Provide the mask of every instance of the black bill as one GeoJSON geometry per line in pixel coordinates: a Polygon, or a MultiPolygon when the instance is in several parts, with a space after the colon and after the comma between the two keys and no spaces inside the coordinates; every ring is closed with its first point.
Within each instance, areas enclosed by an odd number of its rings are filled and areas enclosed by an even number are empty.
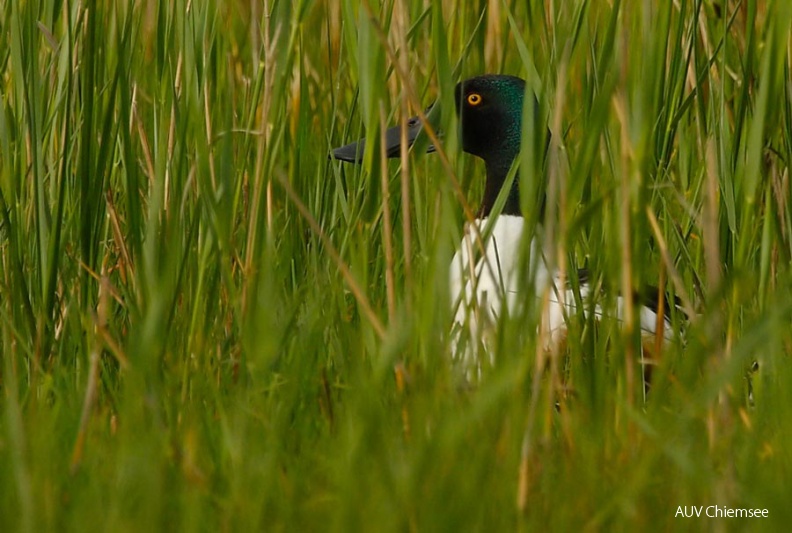
{"type": "MultiPolygon", "coordinates": [[[[331,157],[342,161],[357,163],[362,162],[366,144],[365,140],[361,139],[359,141],[331,150],[331,157]]],[[[387,158],[396,158],[400,157],[401,147],[401,125],[385,130],[385,153],[387,158]]],[[[407,121],[407,142],[408,146],[412,146],[415,142],[423,128],[420,118],[416,116],[411,118],[407,121]]],[[[427,153],[436,151],[430,143],[426,149],[427,153]]]]}

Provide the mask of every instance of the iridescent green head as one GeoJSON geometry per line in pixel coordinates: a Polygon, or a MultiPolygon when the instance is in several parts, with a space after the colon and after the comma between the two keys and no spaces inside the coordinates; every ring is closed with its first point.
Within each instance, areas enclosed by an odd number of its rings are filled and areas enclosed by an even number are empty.
{"type": "MultiPolygon", "coordinates": [[[[489,215],[504,184],[510,167],[518,155],[521,147],[522,117],[526,86],[525,81],[517,77],[505,75],[486,75],[468,79],[458,84],[455,89],[455,106],[459,121],[460,134],[463,150],[484,160],[487,173],[483,200],[479,212],[480,217],[489,215]]],[[[332,157],[341,160],[353,162],[361,161],[366,142],[360,141],[333,150],[332,157]]],[[[384,139],[386,156],[399,157],[402,137],[400,126],[386,131],[384,139]]],[[[513,215],[520,215],[519,189],[518,180],[513,180],[502,213],[513,215]]],[[[422,124],[416,116],[407,122],[407,140],[411,145],[422,129],[422,124]]],[[[435,151],[431,145],[427,151],[435,151]]],[[[534,98],[534,106],[539,106],[534,98]]]]}
{"type": "MultiPolygon", "coordinates": [[[[460,125],[460,130],[463,150],[484,159],[488,166],[509,167],[519,152],[521,132],[522,112],[525,90],[525,81],[517,77],[505,75],[485,75],[468,79],[457,84],[455,90],[455,103],[460,125]]],[[[365,145],[363,140],[332,150],[332,157],[341,160],[360,163],[365,145]]],[[[401,127],[395,127],[387,131],[385,137],[385,152],[388,157],[400,157],[401,127]]],[[[407,140],[411,145],[423,127],[417,116],[408,120],[407,140]]],[[[433,147],[429,146],[429,151],[433,151],[433,147]]]]}
{"type": "Polygon", "coordinates": [[[469,79],[457,84],[455,91],[456,108],[459,119],[463,150],[484,160],[489,165],[509,167],[520,151],[523,106],[525,91],[525,81],[514,76],[498,75],[486,75],[469,79]]]}

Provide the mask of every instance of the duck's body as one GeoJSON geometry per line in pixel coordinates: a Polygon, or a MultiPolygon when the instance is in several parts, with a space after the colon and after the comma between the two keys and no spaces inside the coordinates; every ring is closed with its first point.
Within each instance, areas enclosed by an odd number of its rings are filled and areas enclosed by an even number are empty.
{"type": "MultiPolygon", "coordinates": [[[[475,223],[484,245],[484,255],[475,231],[468,227],[450,266],[450,292],[454,313],[451,343],[451,354],[459,360],[467,371],[479,371],[481,362],[481,349],[491,356],[490,341],[493,328],[506,311],[511,317],[518,316],[530,302],[524,295],[533,294],[537,305],[541,305],[542,295],[547,294],[547,300],[542,309],[541,323],[544,347],[550,349],[565,338],[568,318],[578,312],[578,302],[583,302],[585,317],[591,309],[598,320],[604,314],[600,303],[591,301],[592,289],[584,272],[574,272],[579,282],[578,292],[571,288],[569,283],[563,282],[558,271],[548,269],[545,258],[551,250],[544,252],[536,235],[524,243],[525,218],[512,215],[501,215],[494,222],[488,235],[484,235],[489,219],[476,219],[475,223]],[[523,274],[527,268],[528,275],[523,274]]],[[[639,325],[644,339],[655,338],[659,326],[656,306],[639,305],[639,325]]],[[[661,325],[663,341],[671,340],[673,336],[669,315],[664,314],[661,325]]],[[[624,297],[617,296],[611,317],[622,321],[624,314],[624,297]]]]}
{"type": "MultiPolygon", "coordinates": [[[[541,326],[545,345],[549,347],[565,335],[567,318],[577,313],[577,302],[582,301],[586,312],[590,310],[598,317],[604,313],[598,303],[589,301],[594,294],[585,276],[580,280],[578,294],[560,280],[557,272],[549,270],[545,260],[554,251],[542,249],[536,235],[524,236],[526,225],[520,209],[519,179],[513,180],[500,214],[492,221],[495,202],[505,185],[507,175],[520,150],[525,81],[512,76],[488,75],[469,79],[458,84],[455,90],[455,99],[463,150],[484,160],[487,174],[483,201],[477,217],[466,229],[464,236],[450,266],[450,291],[454,314],[454,326],[452,330],[452,354],[466,362],[467,366],[480,364],[479,346],[489,351],[488,332],[507,308],[510,316],[517,316],[527,302],[523,294],[548,295],[542,309],[541,326]],[[524,287],[528,282],[534,287],[524,287]],[[524,253],[527,246],[531,253],[524,253]]],[[[664,339],[672,338],[672,330],[667,313],[658,321],[656,307],[641,305],[638,316],[640,328],[645,335],[655,336],[659,325],[664,339]]],[[[333,151],[334,158],[350,161],[360,161],[363,143],[354,143],[333,151]]],[[[401,136],[394,131],[387,139],[386,153],[396,155],[401,136]]],[[[623,318],[624,299],[617,295],[612,316],[619,320],[623,318]]],[[[411,118],[408,138],[411,143],[420,131],[420,121],[411,118]]]]}

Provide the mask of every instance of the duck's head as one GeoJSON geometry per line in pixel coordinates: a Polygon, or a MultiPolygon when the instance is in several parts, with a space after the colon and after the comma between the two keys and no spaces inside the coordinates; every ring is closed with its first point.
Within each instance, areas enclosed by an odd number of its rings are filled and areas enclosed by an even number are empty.
{"type": "MultiPolygon", "coordinates": [[[[526,86],[525,81],[517,77],[504,75],[486,75],[468,79],[457,84],[454,91],[456,113],[459,119],[459,132],[463,150],[484,160],[487,170],[484,195],[479,212],[479,217],[489,215],[503,186],[510,168],[519,153],[521,145],[522,117],[526,86]]],[[[362,162],[366,142],[362,140],[333,150],[331,156],[337,159],[352,162],[362,162]]],[[[388,158],[400,157],[401,145],[401,127],[394,127],[385,132],[385,152],[388,158]]],[[[516,215],[520,214],[518,180],[513,180],[502,213],[516,215]]],[[[418,117],[412,117],[407,124],[407,140],[411,146],[423,127],[418,117]]],[[[538,103],[534,97],[533,102],[538,109],[538,103]]],[[[434,147],[430,145],[428,151],[434,151],[434,147]]]]}
{"type": "MultiPolygon", "coordinates": [[[[486,75],[468,79],[456,85],[454,94],[463,151],[482,158],[488,165],[510,166],[520,149],[520,142],[522,113],[525,90],[525,81],[517,77],[504,75],[486,75]]],[[[352,162],[362,162],[365,142],[361,140],[333,150],[331,155],[336,159],[352,162]]],[[[389,158],[399,158],[401,143],[401,127],[394,127],[385,132],[385,153],[389,158]]],[[[412,145],[423,127],[418,116],[408,119],[407,128],[408,143],[412,145]]],[[[428,151],[433,151],[434,147],[430,146],[428,151]]]]}
{"type": "Polygon", "coordinates": [[[482,159],[489,165],[509,168],[520,149],[523,106],[525,91],[525,81],[514,76],[498,75],[487,75],[469,79],[459,83],[455,89],[455,97],[456,111],[459,118],[461,140],[463,150],[482,159]]]}

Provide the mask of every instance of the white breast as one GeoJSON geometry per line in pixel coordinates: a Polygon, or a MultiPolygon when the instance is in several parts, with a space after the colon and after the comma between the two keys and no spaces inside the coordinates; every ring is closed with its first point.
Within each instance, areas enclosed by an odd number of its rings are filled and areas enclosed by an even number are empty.
{"type": "MultiPolygon", "coordinates": [[[[523,231],[525,222],[522,217],[500,215],[487,237],[486,233],[487,219],[479,219],[476,223],[484,243],[484,254],[475,231],[468,227],[450,266],[450,293],[455,312],[451,341],[452,355],[461,361],[468,372],[480,369],[479,353],[483,349],[491,360],[490,338],[493,327],[507,305],[510,316],[516,316],[525,301],[519,294],[528,292],[540,296],[549,290],[548,305],[543,308],[541,321],[546,333],[545,340],[547,347],[566,333],[566,317],[576,314],[576,295],[570,288],[563,288],[556,272],[551,276],[536,238],[530,240],[530,264],[523,257],[523,231]],[[533,290],[523,291],[519,284],[533,282],[533,290]],[[519,275],[525,267],[531,271],[527,277],[519,275]]],[[[658,320],[655,312],[646,307],[640,307],[640,327],[646,334],[654,335],[658,320]]],[[[624,300],[618,296],[613,314],[621,320],[624,300]]],[[[584,303],[589,296],[589,285],[581,284],[580,297],[584,303]]],[[[663,337],[670,340],[672,333],[670,325],[666,320],[663,337]]],[[[595,318],[603,315],[602,309],[597,304],[594,308],[595,318]]]]}
{"type": "MultiPolygon", "coordinates": [[[[455,313],[452,334],[452,354],[461,360],[467,370],[478,367],[480,343],[491,357],[488,336],[506,304],[511,314],[517,311],[520,302],[518,290],[520,267],[527,264],[525,260],[521,259],[524,219],[516,216],[499,216],[489,234],[485,234],[488,218],[475,220],[478,232],[468,227],[450,266],[450,294],[455,313]],[[484,253],[478,237],[484,241],[484,253]]],[[[544,262],[536,260],[536,243],[532,240],[530,257],[532,264],[529,268],[535,271],[539,265],[539,272],[533,272],[532,277],[538,281],[546,282],[548,273],[544,267],[544,262]]]]}

